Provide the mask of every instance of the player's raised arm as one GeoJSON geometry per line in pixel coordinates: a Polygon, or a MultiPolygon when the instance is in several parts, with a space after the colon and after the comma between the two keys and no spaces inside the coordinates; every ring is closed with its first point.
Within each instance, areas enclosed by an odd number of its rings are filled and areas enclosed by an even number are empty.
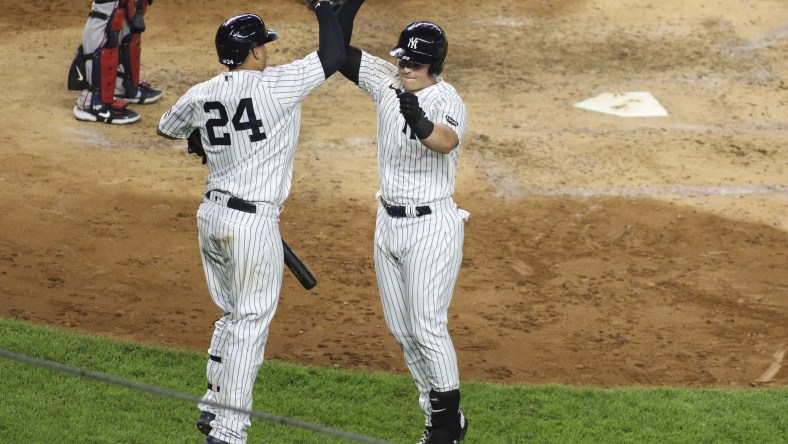
{"type": "Polygon", "coordinates": [[[338,21],[330,1],[326,0],[316,2],[314,6],[314,11],[317,17],[319,28],[319,47],[317,52],[324,71],[325,77],[329,77],[343,66],[345,59],[345,45],[338,21]]]}
{"type": "Polygon", "coordinates": [[[364,1],[365,0],[346,0],[336,13],[344,38],[346,57],[344,65],[340,68],[340,72],[347,78],[358,85],[358,76],[361,60],[361,49],[350,45],[353,28],[354,20],[357,13],[364,1]]]}

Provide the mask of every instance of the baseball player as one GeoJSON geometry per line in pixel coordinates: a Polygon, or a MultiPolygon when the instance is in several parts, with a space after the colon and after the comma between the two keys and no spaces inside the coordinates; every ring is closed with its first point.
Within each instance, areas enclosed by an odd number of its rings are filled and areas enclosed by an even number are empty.
{"type": "Polygon", "coordinates": [[[349,45],[355,16],[364,0],[346,0],[337,13],[345,40],[347,59],[340,71],[369,95],[376,104],[378,157],[380,184],[374,246],[375,267],[384,314],[389,329],[403,350],[405,361],[420,392],[420,405],[425,415],[426,428],[421,439],[422,444],[457,443],[463,440],[469,424],[460,408],[459,374],[456,354],[447,329],[448,308],[461,264],[465,221],[469,214],[458,208],[452,198],[460,143],[466,128],[467,119],[465,106],[455,89],[440,78],[449,45],[444,30],[434,23],[420,21],[408,25],[401,33],[397,44],[390,53],[397,61],[396,65],[349,45]]]}
{"type": "Polygon", "coordinates": [[[68,90],[82,90],[72,111],[78,120],[116,124],[126,124],[136,122],[140,117],[138,113],[126,107],[129,103],[144,104],[155,102],[163,95],[162,91],[154,88],[148,83],[140,80],[141,33],[145,31],[144,15],[153,0],[94,0],[83,33],[82,40],[70,68],[68,78],[68,90]]]}
{"type": "MultiPolygon", "coordinates": [[[[283,246],[279,230],[279,214],[290,189],[297,138],[299,134],[302,99],[341,67],[345,57],[342,36],[335,14],[328,0],[321,0],[313,8],[319,24],[319,49],[302,59],[280,66],[269,66],[266,44],[279,38],[277,31],[267,29],[261,17],[250,13],[233,16],[221,24],[214,39],[219,60],[229,70],[191,88],[160,118],[158,134],[171,139],[186,139],[193,134],[200,138],[209,170],[204,197],[197,214],[198,237],[205,274],[212,299],[224,315],[216,322],[209,350],[207,369],[208,388],[202,400],[248,410],[252,407],[253,386],[262,361],[270,324],[278,302],[283,276],[283,246]]],[[[246,443],[249,415],[201,403],[197,428],[207,436],[205,444],[246,443]]]]}

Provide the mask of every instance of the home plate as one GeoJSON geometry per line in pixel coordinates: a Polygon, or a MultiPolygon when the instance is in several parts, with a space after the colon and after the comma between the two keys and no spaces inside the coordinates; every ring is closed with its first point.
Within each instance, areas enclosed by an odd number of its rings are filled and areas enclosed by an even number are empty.
{"type": "Polygon", "coordinates": [[[592,98],[576,103],[575,107],[608,114],[625,117],[651,117],[668,116],[667,112],[655,98],[649,92],[626,92],[622,93],[604,93],[592,98]]]}

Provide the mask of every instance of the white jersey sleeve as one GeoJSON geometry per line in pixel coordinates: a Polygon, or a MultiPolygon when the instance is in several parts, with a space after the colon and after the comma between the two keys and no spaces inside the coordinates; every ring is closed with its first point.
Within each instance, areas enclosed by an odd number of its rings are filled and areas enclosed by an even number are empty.
{"type": "Polygon", "coordinates": [[[272,95],[278,99],[283,106],[292,106],[300,102],[312,91],[326,80],[317,52],[313,52],[309,56],[286,65],[275,66],[266,68],[263,73],[266,82],[273,91],[272,95]],[[316,70],[316,65],[321,68],[316,70]]]}
{"type": "Polygon", "coordinates": [[[205,82],[192,87],[169,109],[165,113],[161,118],[158,127],[161,132],[169,136],[181,139],[186,139],[192,131],[196,128],[197,122],[195,122],[196,113],[194,107],[195,103],[193,99],[200,91],[207,82],[205,82]]]}
{"type": "Polygon", "coordinates": [[[447,126],[455,131],[461,144],[467,125],[467,112],[464,103],[454,88],[450,85],[442,81],[431,87],[426,89],[419,94],[419,102],[426,114],[428,119],[434,123],[440,123],[447,126]]]}
{"type": "Polygon", "coordinates": [[[358,86],[371,96],[376,103],[380,101],[385,94],[387,88],[390,86],[401,88],[401,83],[399,80],[397,67],[391,63],[366,52],[362,50],[362,55],[359,72],[359,81],[358,86]]]}

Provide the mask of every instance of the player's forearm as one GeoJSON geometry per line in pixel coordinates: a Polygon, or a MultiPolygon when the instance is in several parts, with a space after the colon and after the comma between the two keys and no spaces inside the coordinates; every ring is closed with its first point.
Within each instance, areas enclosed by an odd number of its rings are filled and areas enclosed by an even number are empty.
{"type": "Polygon", "coordinates": [[[437,123],[429,136],[420,140],[424,146],[433,151],[443,154],[448,154],[459,145],[458,135],[452,129],[445,125],[437,123]]]}
{"type": "Polygon", "coordinates": [[[359,76],[362,54],[361,50],[351,45],[346,47],[346,58],[344,63],[340,70],[341,73],[348,79],[357,84],[359,83],[359,76]]]}
{"type": "Polygon", "coordinates": [[[333,9],[328,1],[322,1],[317,3],[314,10],[317,17],[319,29],[319,47],[317,52],[324,71],[325,77],[329,77],[343,66],[345,59],[345,46],[340,27],[333,9]]]}
{"type": "Polygon", "coordinates": [[[357,84],[361,60],[361,50],[355,47],[350,45],[355,16],[365,0],[347,0],[336,13],[343,35],[345,44],[346,58],[344,64],[339,70],[346,78],[357,84]]]}
{"type": "Polygon", "coordinates": [[[345,45],[350,45],[353,28],[354,20],[357,13],[364,1],[365,0],[346,0],[337,12],[336,14],[339,22],[344,39],[345,45]]]}

